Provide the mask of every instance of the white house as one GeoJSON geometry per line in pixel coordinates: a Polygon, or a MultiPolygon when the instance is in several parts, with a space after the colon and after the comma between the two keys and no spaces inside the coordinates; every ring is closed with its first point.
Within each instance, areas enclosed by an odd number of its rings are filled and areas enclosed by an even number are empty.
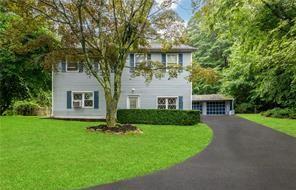
{"type": "MultiPolygon", "coordinates": [[[[167,73],[164,78],[158,79],[153,79],[149,84],[145,83],[145,78],[141,77],[132,78],[131,73],[131,67],[133,67],[139,62],[144,59],[150,59],[153,61],[158,61],[166,65],[171,63],[175,64],[179,64],[185,67],[192,64],[192,52],[196,50],[193,46],[181,45],[172,47],[170,51],[165,53],[163,52],[160,44],[151,44],[147,54],[130,53],[126,62],[126,67],[123,72],[122,79],[122,86],[121,95],[118,106],[119,109],[180,109],[185,110],[200,109],[204,115],[208,115],[233,114],[230,104],[231,100],[227,101],[215,100],[200,100],[195,96],[194,101],[192,97],[192,84],[184,78],[189,74],[185,69],[175,78],[169,79],[167,73]]],[[[96,80],[85,73],[83,68],[79,63],[64,61],[58,64],[57,70],[52,72],[52,116],[58,118],[68,118],[101,119],[105,118],[106,108],[103,89],[96,80]]]]}
{"type": "MultiPolygon", "coordinates": [[[[122,77],[122,91],[118,106],[119,109],[127,108],[158,109],[181,109],[188,110],[192,109],[192,85],[185,78],[189,73],[184,69],[177,78],[168,79],[168,73],[163,79],[153,79],[149,84],[145,83],[145,78],[141,77],[131,77],[130,67],[134,66],[143,59],[150,59],[153,61],[158,61],[166,65],[172,63],[181,65],[185,67],[192,64],[192,53],[196,49],[186,45],[175,46],[168,52],[162,53],[160,44],[151,44],[151,48],[148,50],[148,54],[144,54],[130,53],[126,62],[127,68],[125,68],[122,77]]],[[[79,64],[75,62],[69,62],[65,61],[58,64],[58,70],[53,72],[52,77],[53,100],[52,107],[52,116],[58,118],[104,118],[106,111],[105,99],[103,89],[94,78],[87,75],[79,64]]]]}

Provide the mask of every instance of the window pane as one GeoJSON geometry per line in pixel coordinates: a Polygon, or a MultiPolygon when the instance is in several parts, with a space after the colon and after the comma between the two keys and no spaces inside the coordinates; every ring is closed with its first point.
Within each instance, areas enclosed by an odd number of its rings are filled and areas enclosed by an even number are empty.
{"type": "Polygon", "coordinates": [[[167,63],[170,64],[177,64],[177,60],[178,58],[177,54],[168,54],[167,57],[167,63]]]}
{"type": "Polygon", "coordinates": [[[72,99],[77,100],[82,100],[82,93],[74,93],[73,96],[74,98],[72,99]]]}
{"type": "Polygon", "coordinates": [[[70,71],[77,71],[78,69],[78,63],[76,62],[68,62],[67,65],[67,70],[70,71]]]}
{"type": "Polygon", "coordinates": [[[177,103],[176,105],[177,101],[177,98],[168,98],[168,109],[177,109],[177,103]]]}
{"type": "Polygon", "coordinates": [[[166,109],[166,106],[164,105],[158,105],[158,109],[166,109]]]}
{"type": "Polygon", "coordinates": [[[91,100],[93,97],[93,93],[85,93],[84,95],[84,99],[87,100],[91,100]]]}
{"type": "Polygon", "coordinates": [[[158,98],[158,104],[162,104],[165,105],[166,103],[166,98],[158,98]]]}
{"type": "Polygon", "coordinates": [[[92,107],[93,105],[93,100],[84,100],[84,106],[87,107],[92,107]]]}
{"type": "Polygon", "coordinates": [[[87,92],[85,93],[84,94],[84,106],[87,107],[93,107],[93,93],[91,92],[87,92]]]}
{"type": "Polygon", "coordinates": [[[135,60],[137,66],[140,62],[141,63],[145,62],[145,54],[136,54],[135,56],[135,60]]]}

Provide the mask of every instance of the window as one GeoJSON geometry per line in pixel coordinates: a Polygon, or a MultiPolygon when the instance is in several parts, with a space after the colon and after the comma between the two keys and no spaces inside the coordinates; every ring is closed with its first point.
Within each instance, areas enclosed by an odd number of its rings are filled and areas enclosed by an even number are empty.
{"type": "Polygon", "coordinates": [[[72,105],[73,103],[73,108],[93,108],[94,101],[93,92],[73,92],[73,100],[72,105]]]}
{"type": "Polygon", "coordinates": [[[178,54],[167,54],[167,66],[169,66],[173,64],[178,64],[178,54]]]}
{"type": "Polygon", "coordinates": [[[140,108],[139,101],[139,96],[128,96],[128,108],[131,109],[136,109],[140,108]]]}
{"type": "Polygon", "coordinates": [[[77,72],[78,71],[78,67],[79,67],[77,62],[67,62],[67,66],[66,69],[67,67],[67,72],[77,72]]]}
{"type": "Polygon", "coordinates": [[[177,109],[177,97],[158,97],[157,102],[157,108],[160,109],[177,109]]]}
{"type": "Polygon", "coordinates": [[[135,66],[137,66],[141,63],[145,62],[146,60],[146,55],[144,54],[135,54],[135,66]]]}

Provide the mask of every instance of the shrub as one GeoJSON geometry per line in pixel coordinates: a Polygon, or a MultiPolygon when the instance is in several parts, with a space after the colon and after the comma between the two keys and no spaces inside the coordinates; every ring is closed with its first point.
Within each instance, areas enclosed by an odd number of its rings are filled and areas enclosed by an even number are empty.
{"type": "Polygon", "coordinates": [[[11,109],[6,109],[2,114],[2,116],[10,116],[14,115],[14,111],[11,109]]]}
{"type": "Polygon", "coordinates": [[[22,101],[16,101],[13,105],[13,112],[18,115],[22,115],[27,116],[37,115],[38,113],[39,108],[40,108],[38,104],[32,101],[26,100],[22,101]]]}
{"type": "Polygon", "coordinates": [[[43,107],[50,107],[51,105],[52,98],[51,93],[50,91],[46,91],[40,90],[36,97],[34,97],[34,99],[38,105],[39,105],[43,107]]]}
{"type": "Polygon", "coordinates": [[[255,106],[253,104],[249,103],[242,103],[237,105],[236,104],[235,111],[238,113],[253,113],[255,109],[255,106]]]}
{"type": "Polygon", "coordinates": [[[287,118],[296,119],[296,110],[291,108],[273,108],[275,109],[271,109],[264,112],[261,112],[261,116],[262,115],[266,117],[284,118],[287,118]]]}
{"type": "Polygon", "coordinates": [[[170,110],[150,109],[122,109],[118,110],[117,115],[118,122],[124,124],[128,123],[149,124],[170,125],[192,125],[197,124],[200,120],[200,112],[196,110],[170,110]]]}

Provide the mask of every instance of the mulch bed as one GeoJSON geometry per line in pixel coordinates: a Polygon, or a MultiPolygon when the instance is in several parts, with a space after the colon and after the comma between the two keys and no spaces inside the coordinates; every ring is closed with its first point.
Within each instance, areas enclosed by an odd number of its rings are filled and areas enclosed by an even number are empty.
{"type": "Polygon", "coordinates": [[[143,133],[140,129],[133,125],[129,124],[122,124],[124,125],[119,124],[118,123],[116,127],[109,127],[106,125],[102,125],[87,127],[86,129],[91,132],[102,132],[106,133],[123,134],[139,134],[143,133]]]}

